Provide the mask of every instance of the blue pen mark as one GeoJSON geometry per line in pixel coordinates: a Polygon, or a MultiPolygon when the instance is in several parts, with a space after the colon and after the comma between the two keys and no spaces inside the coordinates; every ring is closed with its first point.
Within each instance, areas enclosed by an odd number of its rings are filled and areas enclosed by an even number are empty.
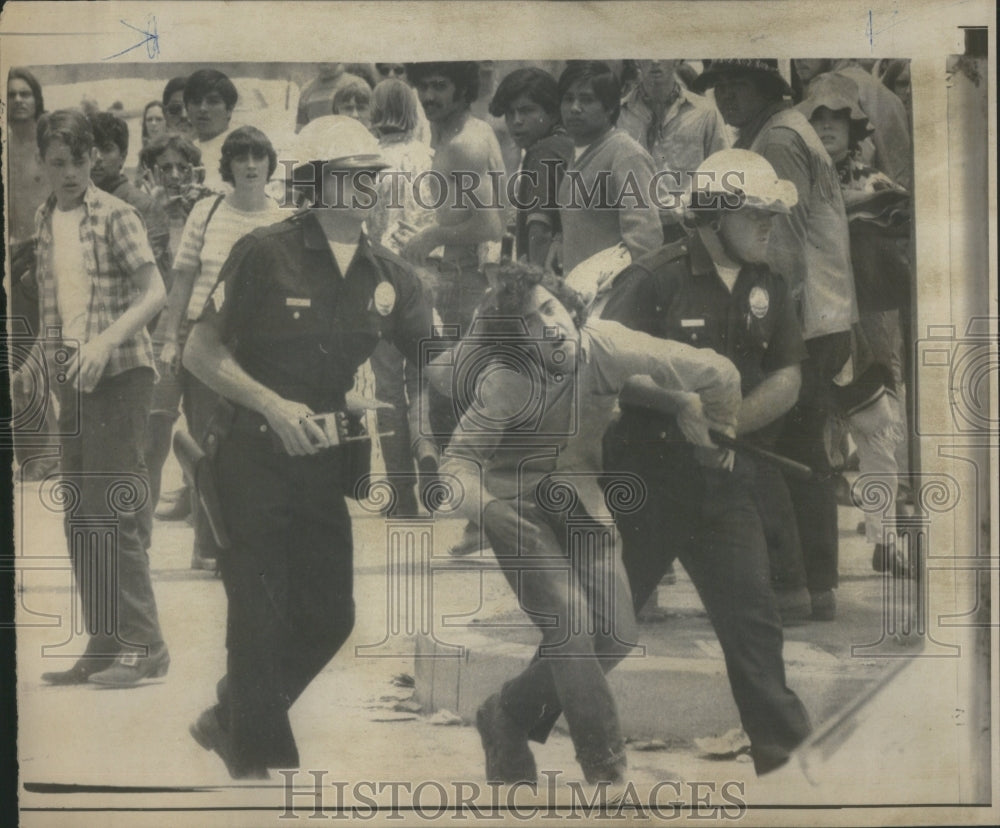
{"type": "Polygon", "coordinates": [[[154,59],[158,57],[159,53],[159,47],[157,27],[157,21],[154,15],[148,16],[145,29],[134,26],[124,20],[119,20],[122,25],[142,35],[144,38],[137,43],[120,52],[104,58],[104,60],[114,59],[142,46],[146,47],[147,55],[149,59],[154,59]]]}

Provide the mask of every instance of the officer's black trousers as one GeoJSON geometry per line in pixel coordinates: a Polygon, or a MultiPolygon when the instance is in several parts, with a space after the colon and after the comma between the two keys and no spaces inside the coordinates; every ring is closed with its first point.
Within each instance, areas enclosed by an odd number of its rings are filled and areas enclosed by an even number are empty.
{"type": "Polygon", "coordinates": [[[733,472],[699,466],[690,444],[659,441],[643,416],[626,413],[605,438],[605,464],[609,471],[627,471],[641,475],[649,495],[640,510],[619,517],[618,526],[623,539],[623,556],[636,608],[642,606],[658,584],[671,560],[679,558],[690,576],[709,615],[724,654],[731,687],[744,728],[750,739],[755,767],[760,774],[782,764],[810,730],[807,714],[798,697],[785,685],[782,626],[770,580],[768,554],[753,494],[755,467],[745,456],[738,454],[733,472]]]}
{"type": "Polygon", "coordinates": [[[307,457],[291,457],[275,448],[268,433],[260,431],[260,420],[249,428],[246,415],[220,447],[216,463],[217,481],[224,504],[224,516],[233,544],[219,556],[228,602],[227,633],[227,675],[219,685],[218,719],[227,732],[234,761],[245,771],[271,767],[297,767],[300,761],[287,710],[335,654],[353,629],[354,615],[351,523],[338,478],[338,458],[332,450],[307,457]]]}

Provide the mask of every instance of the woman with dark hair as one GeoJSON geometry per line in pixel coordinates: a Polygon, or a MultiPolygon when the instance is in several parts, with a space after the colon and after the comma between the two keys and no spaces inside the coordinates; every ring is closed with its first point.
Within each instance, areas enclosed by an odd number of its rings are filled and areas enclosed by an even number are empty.
{"type": "Polygon", "coordinates": [[[167,128],[164,107],[160,101],[154,100],[146,104],[143,111],[141,132],[143,147],[147,146],[150,141],[167,133],[167,128]]]}
{"type": "MultiPolygon", "coordinates": [[[[228,134],[221,150],[220,175],[234,189],[228,195],[202,199],[190,213],[172,269],[170,290],[163,322],[164,344],[161,358],[163,371],[180,375],[184,409],[192,436],[200,442],[217,396],[187,372],[179,369],[182,352],[191,325],[199,317],[233,245],[254,229],[281,221],[285,214],[267,194],[265,188],[277,165],[276,153],[268,137],[255,127],[243,126],[228,134]]],[[[215,568],[216,549],[210,529],[200,511],[195,512],[195,545],[191,568],[215,568]]]]}
{"type": "Polygon", "coordinates": [[[502,79],[489,105],[490,115],[504,118],[509,132],[522,153],[514,204],[517,209],[516,232],[516,255],[519,260],[526,257],[531,264],[545,266],[553,239],[562,232],[555,197],[567,166],[573,158],[573,143],[560,122],[558,81],[548,73],[538,68],[524,68],[513,71],[502,79]]]}

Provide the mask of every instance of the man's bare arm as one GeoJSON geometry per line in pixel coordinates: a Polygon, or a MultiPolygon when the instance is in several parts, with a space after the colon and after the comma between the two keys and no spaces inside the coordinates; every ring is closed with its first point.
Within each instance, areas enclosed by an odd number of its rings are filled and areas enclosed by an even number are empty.
{"type": "Polygon", "coordinates": [[[748,434],[766,426],[791,409],[797,401],[801,384],[801,369],[797,363],[772,372],[743,399],[737,426],[737,434],[748,434]]]}
{"type": "Polygon", "coordinates": [[[314,413],[307,405],[285,399],[253,378],[243,370],[221,338],[213,319],[200,321],[193,327],[182,357],[184,367],[216,392],[238,404],[262,414],[279,437],[289,455],[313,454],[329,445],[325,432],[308,417],[314,413]]]}
{"type": "Polygon", "coordinates": [[[417,233],[405,242],[404,257],[413,262],[422,264],[432,250],[440,246],[461,245],[475,245],[485,241],[498,241],[503,233],[502,215],[493,180],[488,174],[492,164],[499,164],[497,169],[503,171],[502,162],[491,141],[492,133],[487,134],[471,124],[466,129],[470,132],[459,136],[437,149],[432,168],[442,175],[447,184],[448,192],[444,203],[437,211],[435,224],[417,233]]]}

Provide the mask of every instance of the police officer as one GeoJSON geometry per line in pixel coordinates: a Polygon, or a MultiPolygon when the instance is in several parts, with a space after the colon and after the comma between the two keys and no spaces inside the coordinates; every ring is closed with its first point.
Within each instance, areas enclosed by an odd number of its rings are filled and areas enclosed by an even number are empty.
{"type": "Polygon", "coordinates": [[[292,704],[349,637],[354,621],[351,523],[343,492],[353,489],[344,444],[337,445],[336,414],[344,411],[357,368],[369,357],[380,337],[386,337],[410,359],[417,359],[420,339],[431,331],[431,307],[410,265],[366,238],[362,225],[373,202],[375,175],[387,166],[372,135],[357,121],[333,115],[309,124],[300,134],[293,177],[296,182],[312,176],[312,206],[273,226],[256,230],[235,244],[201,320],[192,329],[183,365],[232,404],[233,415],[212,432],[221,435],[214,467],[231,547],[219,558],[228,600],[226,676],[218,684],[218,704],[203,712],[189,730],[203,748],[217,751],[234,778],[266,778],[270,767],[298,767],[299,759],[287,712],[292,704]]]}
{"type": "MultiPolygon", "coordinates": [[[[810,730],[805,708],[785,683],[781,620],[769,577],[768,549],[753,493],[757,480],[754,462],[742,453],[721,457],[684,439],[690,431],[710,427],[697,397],[664,391],[635,377],[620,396],[622,416],[605,434],[605,466],[610,471],[628,471],[642,476],[649,494],[639,511],[619,517],[624,559],[636,607],[642,606],[672,560],[678,556],[694,582],[722,646],[732,689],[759,775],[780,766],[810,730]],[[673,417],[653,412],[652,407],[669,408],[665,395],[673,395],[673,417]]],[[[762,439],[796,400],[805,350],[795,312],[783,279],[764,264],[772,218],[797,203],[795,186],[780,179],[763,157],[745,150],[723,150],[707,158],[697,170],[689,202],[697,226],[690,240],[676,242],[638,260],[617,278],[602,316],[650,334],[717,351],[732,360],[741,374],[743,400],[736,433],[762,439]]]]}

